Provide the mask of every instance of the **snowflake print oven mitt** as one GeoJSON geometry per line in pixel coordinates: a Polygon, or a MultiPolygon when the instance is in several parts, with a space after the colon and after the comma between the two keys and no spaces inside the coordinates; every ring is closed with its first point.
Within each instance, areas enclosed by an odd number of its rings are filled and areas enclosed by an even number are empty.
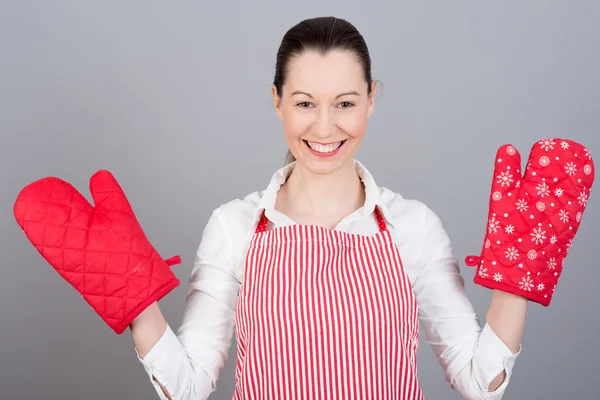
{"type": "Polygon", "coordinates": [[[531,149],[525,172],[521,174],[521,156],[514,146],[506,144],[497,150],[490,198],[487,227],[480,256],[467,256],[466,265],[476,267],[474,282],[490,289],[497,289],[519,295],[544,306],[549,305],[562,272],[565,259],[580,225],[594,179],[594,165],[590,152],[580,144],[566,139],[545,139],[535,143],[531,149]]]}
{"type": "Polygon", "coordinates": [[[123,191],[111,173],[101,169],[91,177],[89,183],[93,206],[70,184],[56,177],[46,177],[29,184],[21,190],[14,204],[14,216],[28,239],[41,255],[84,299],[117,334],[122,334],[134,318],[153,302],[162,298],[180,283],[169,267],[181,262],[179,255],[164,261],[146,237],[123,191]]]}

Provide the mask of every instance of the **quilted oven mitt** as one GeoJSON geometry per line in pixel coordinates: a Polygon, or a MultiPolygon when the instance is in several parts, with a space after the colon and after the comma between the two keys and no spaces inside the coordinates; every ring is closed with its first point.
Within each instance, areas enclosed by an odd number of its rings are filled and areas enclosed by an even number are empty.
{"type": "Polygon", "coordinates": [[[14,204],[14,216],[31,243],[51,265],[84,299],[117,334],[123,333],[133,319],[152,303],[162,298],[180,283],[169,266],[182,262],[179,255],[164,261],[146,237],[122,189],[109,171],[99,170],[89,180],[91,195],[95,204],[91,205],[72,185],[56,177],[46,177],[29,184],[21,190],[14,204]]]}
{"type": "Polygon", "coordinates": [[[579,227],[589,197],[595,174],[594,165],[590,152],[580,144],[566,139],[543,139],[532,145],[525,173],[521,174],[521,156],[514,146],[507,143],[497,150],[492,183],[486,232],[480,256],[473,255],[466,257],[465,261],[468,266],[476,267],[474,282],[490,289],[497,289],[519,295],[544,306],[549,305],[562,272],[565,260],[579,227]]]}

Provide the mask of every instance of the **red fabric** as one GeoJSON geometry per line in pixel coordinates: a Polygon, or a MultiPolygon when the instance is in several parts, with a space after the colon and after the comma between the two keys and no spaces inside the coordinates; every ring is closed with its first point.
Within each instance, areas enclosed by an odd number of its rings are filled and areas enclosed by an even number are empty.
{"type": "Polygon", "coordinates": [[[422,400],[424,396],[418,379],[416,362],[419,333],[418,320],[418,305],[398,249],[381,213],[377,206],[375,212],[380,231],[373,235],[351,234],[314,225],[289,225],[267,230],[268,220],[264,213],[250,242],[235,314],[236,336],[238,347],[235,374],[234,399],[389,399],[422,400]]]}
{"type": "Polygon", "coordinates": [[[595,169],[590,152],[580,144],[570,140],[557,138],[538,141],[532,146],[525,173],[521,174],[521,158],[519,152],[510,144],[503,145],[497,151],[489,204],[488,221],[481,256],[467,256],[466,263],[470,266],[476,266],[475,283],[491,289],[497,289],[519,295],[546,306],[550,304],[555,288],[562,273],[565,259],[580,225],[594,179],[595,169]]]}
{"type": "Polygon", "coordinates": [[[153,302],[160,299],[181,283],[168,266],[182,262],[179,255],[164,261],[145,236],[122,189],[110,172],[101,169],[90,178],[90,190],[95,206],[91,205],[72,185],[56,177],[46,177],[25,186],[18,195],[14,205],[14,216],[31,243],[61,276],[76,289],[85,300],[117,334],[121,334],[135,317],[153,302]]]}

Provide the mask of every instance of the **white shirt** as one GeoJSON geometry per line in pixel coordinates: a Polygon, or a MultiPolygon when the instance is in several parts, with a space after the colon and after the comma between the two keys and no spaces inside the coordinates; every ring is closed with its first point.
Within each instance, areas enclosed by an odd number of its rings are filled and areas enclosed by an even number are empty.
{"type": "MultiPolygon", "coordinates": [[[[464,288],[464,280],[447,234],[436,214],[421,202],[405,198],[385,188],[377,186],[372,176],[362,164],[355,160],[356,169],[365,187],[366,197],[364,206],[344,218],[335,229],[351,233],[374,235],[379,229],[373,212],[375,205],[379,206],[397,245],[419,306],[419,320],[427,340],[444,370],[446,379],[464,399],[501,399],[510,379],[514,363],[521,350],[513,354],[486,323],[482,329],[464,288]],[[494,392],[488,392],[489,383],[504,369],[507,374],[504,383],[494,392]]],[[[276,171],[265,191],[255,192],[222,205],[213,211],[204,230],[195,258],[188,287],[188,295],[182,323],[175,334],[170,325],[143,359],[136,353],[161,399],[166,399],[160,386],[153,380],[153,375],[168,390],[173,400],[206,399],[215,390],[219,375],[227,360],[227,355],[234,336],[234,315],[238,292],[241,284],[247,249],[263,209],[270,222],[269,229],[295,223],[274,208],[277,192],[293,168],[294,162],[276,171]]]]}

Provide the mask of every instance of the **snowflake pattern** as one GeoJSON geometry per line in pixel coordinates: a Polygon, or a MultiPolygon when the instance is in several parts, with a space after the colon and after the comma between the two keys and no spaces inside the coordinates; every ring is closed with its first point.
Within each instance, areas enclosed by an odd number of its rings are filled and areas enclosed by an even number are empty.
{"type": "Polygon", "coordinates": [[[546,151],[550,151],[548,150],[554,149],[554,145],[557,144],[551,139],[545,139],[538,142],[539,145],[540,143],[541,148],[545,150],[546,151]]]}
{"type": "Polygon", "coordinates": [[[502,187],[507,186],[508,188],[513,181],[513,175],[508,171],[504,172],[501,172],[496,178],[498,178],[497,183],[501,184],[502,187]]]}
{"type": "Polygon", "coordinates": [[[524,277],[522,279],[519,283],[521,289],[527,291],[532,291],[530,290],[534,287],[533,280],[528,276],[524,277]]]}
{"type": "Polygon", "coordinates": [[[566,253],[568,254],[569,251],[572,245],[573,239],[572,237],[571,237],[566,245],[566,253]]]}
{"type": "Polygon", "coordinates": [[[569,220],[568,211],[562,209],[559,211],[559,215],[560,219],[563,223],[567,223],[569,220]]]}
{"type": "Polygon", "coordinates": [[[578,201],[580,206],[585,207],[586,207],[588,200],[588,196],[585,192],[583,190],[577,198],[578,201]]]}
{"type": "Polygon", "coordinates": [[[541,227],[537,228],[534,228],[532,233],[530,234],[532,237],[532,241],[534,241],[536,245],[543,244],[543,243],[546,238],[545,234],[547,233],[541,229],[543,228],[541,227]]]}
{"type": "Polygon", "coordinates": [[[519,256],[518,250],[514,247],[509,247],[505,252],[507,258],[512,261],[517,260],[517,259],[519,256]]]}
{"type": "Polygon", "coordinates": [[[489,222],[488,227],[488,233],[497,233],[498,230],[500,226],[499,220],[498,222],[495,218],[495,217],[492,217],[489,222]]]}
{"type": "Polygon", "coordinates": [[[572,176],[577,172],[577,167],[575,163],[574,162],[570,162],[566,164],[564,168],[567,175],[572,176]]]}
{"type": "Polygon", "coordinates": [[[477,274],[481,277],[521,289],[526,297],[543,302],[549,301],[559,279],[563,263],[571,247],[585,208],[589,200],[591,183],[594,171],[589,150],[571,140],[547,138],[537,142],[526,164],[526,176],[522,177],[519,167],[511,168],[499,159],[493,182],[496,192],[492,193],[484,249],[487,268],[483,268],[483,257],[477,274]],[[511,188],[505,191],[499,187],[511,188]],[[526,295],[534,291],[535,295],[526,295]]]}
{"type": "Polygon", "coordinates": [[[528,251],[527,256],[530,260],[533,260],[537,258],[537,251],[533,249],[532,249],[528,251]]]}
{"type": "Polygon", "coordinates": [[[538,184],[536,188],[537,192],[537,195],[543,198],[544,196],[548,196],[550,193],[550,188],[546,182],[541,182],[543,183],[538,184]]]}
{"type": "Polygon", "coordinates": [[[521,199],[517,201],[516,206],[517,210],[521,212],[527,211],[528,207],[527,202],[523,199],[521,199]]]}

